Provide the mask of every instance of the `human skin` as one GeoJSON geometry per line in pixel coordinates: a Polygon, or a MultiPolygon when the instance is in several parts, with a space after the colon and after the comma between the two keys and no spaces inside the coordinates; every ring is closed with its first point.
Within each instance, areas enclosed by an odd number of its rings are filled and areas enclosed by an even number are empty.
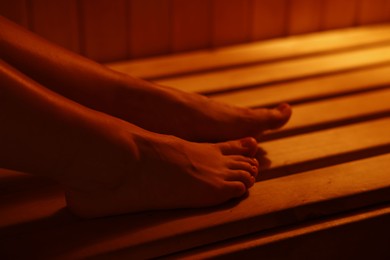
{"type": "Polygon", "coordinates": [[[254,158],[258,148],[255,140],[250,138],[213,144],[207,143],[194,143],[176,137],[154,133],[138,127],[125,121],[86,107],[62,96],[44,87],[5,62],[0,60],[0,79],[2,83],[0,87],[0,167],[17,170],[50,178],[62,184],[65,190],[68,207],[77,215],[85,218],[98,217],[156,209],[189,208],[216,205],[233,198],[241,197],[254,184],[258,171],[259,163],[254,158]]]}
{"type": "Polygon", "coordinates": [[[193,93],[188,93],[175,89],[162,86],[114,71],[102,65],[57,46],[24,29],[0,16],[0,53],[5,61],[44,86],[74,101],[96,110],[109,114],[122,119],[153,132],[172,135],[191,141],[206,142],[226,141],[251,136],[257,138],[266,130],[278,128],[285,124],[291,116],[291,109],[288,104],[283,104],[273,109],[257,108],[259,109],[240,108],[217,102],[203,96],[193,93]]]}
{"type": "Polygon", "coordinates": [[[215,205],[231,199],[241,197],[253,184],[261,166],[255,158],[260,153],[255,138],[265,130],[281,127],[291,116],[291,108],[285,103],[274,109],[254,109],[238,108],[213,101],[203,96],[162,86],[113,71],[99,64],[57,46],[23,29],[0,16],[0,52],[2,58],[0,65],[0,167],[17,170],[50,178],[62,184],[65,190],[68,207],[76,214],[83,217],[97,217],[156,209],[200,207],[215,205]]]}

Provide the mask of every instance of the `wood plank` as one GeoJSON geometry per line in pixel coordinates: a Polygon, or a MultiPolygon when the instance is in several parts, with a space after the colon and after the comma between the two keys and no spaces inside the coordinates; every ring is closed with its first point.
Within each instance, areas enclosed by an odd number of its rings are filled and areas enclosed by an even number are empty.
{"type": "MultiPolygon", "coordinates": [[[[267,62],[275,60],[291,58],[325,52],[335,51],[373,44],[377,44],[390,41],[390,25],[377,25],[351,29],[347,29],[318,33],[307,35],[293,36],[281,39],[253,43],[204,51],[200,51],[132,61],[118,62],[107,64],[113,69],[139,77],[148,78],[154,78],[214,69],[256,63],[267,62]]],[[[195,32],[193,37],[197,37],[195,32]]],[[[195,43],[199,41],[191,40],[195,43]]]]}
{"type": "Polygon", "coordinates": [[[115,1],[107,0],[80,0],[81,7],[81,11],[83,19],[82,24],[82,34],[84,37],[82,40],[82,46],[83,54],[90,58],[100,62],[108,62],[116,60],[122,60],[128,58],[127,27],[127,7],[126,0],[119,0],[115,1]]]}
{"type": "MultiPolygon", "coordinates": [[[[213,208],[198,210],[185,210],[161,211],[84,221],[67,219],[63,211],[54,215],[42,215],[42,221],[26,225],[23,233],[3,237],[0,249],[8,256],[15,258],[29,256],[48,258],[60,256],[64,259],[84,258],[93,256],[112,257],[150,258],[215,242],[230,238],[263,230],[282,225],[291,224],[349,210],[387,201],[390,195],[390,176],[386,170],[390,159],[390,154],[375,157],[257,183],[250,191],[249,196],[240,201],[213,208]],[[59,220],[50,228],[45,223],[61,218],[65,219],[63,225],[59,220]],[[66,239],[67,243],[57,243],[66,239]]],[[[38,202],[34,205],[40,208],[48,207],[55,211],[58,206],[48,202],[38,202]]]]}
{"type": "Polygon", "coordinates": [[[323,13],[322,20],[322,24],[321,28],[326,30],[340,28],[348,27],[356,25],[357,21],[356,20],[358,13],[358,8],[359,0],[346,0],[342,1],[338,0],[326,0],[324,3],[323,13]]]}
{"type": "Polygon", "coordinates": [[[295,136],[272,141],[260,142],[260,146],[266,153],[267,158],[271,159],[271,168],[263,173],[259,178],[264,179],[273,178],[291,173],[298,172],[306,169],[306,167],[318,167],[331,164],[333,159],[340,161],[348,161],[353,159],[352,155],[360,157],[374,149],[378,152],[383,151],[390,153],[390,116],[388,115],[384,118],[378,119],[356,124],[295,136]]]}
{"type": "MultiPolygon", "coordinates": [[[[316,159],[331,157],[340,154],[340,156],[349,152],[366,149],[377,146],[390,144],[390,137],[388,133],[390,130],[390,121],[388,117],[387,119],[381,119],[344,127],[308,134],[302,136],[286,138],[279,140],[261,143],[260,146],[268,153],[267,157],[269,157],[273,162],[271,166],[272,174],[276,173],[278,168],[285,166],[285,158],[288,158],[288,164],[291,169],[294,165],[299,164],[316,159]],[[322,147],[322,149],[317,149],[317,147],[322,147]],[[295,148],[298,152],[294,152],[295,148]]],[[[49,199],[47,203],[53,203],[58,206],[64,206],[64,200],[51,196],[62,192],[52,188],[45,182],[33,180],[31,187],[26,188],[26,182],[24,179],[28,176],[20,175],[11,172],[7,173],[2,172],[2,178],[0,181],[3,186],[7,179],[13,178],[12,184],[12,191],[9,195],[9,189],[1,189],[0,198],[4,203],[1,203],[4,212],[14,212],[23,211],[27,203],[39,204],[39,200],[45,201],[49,199]],[[39,192],[45,195],[34,195],[33,185],[39,187],[39,192]],[[10,200],[10,195],[15,197],[10,200]],[[29,193],[29,196],[24,196],[29,193]]],[[[29,210],[30,214],[3,214],[0,218],[0,223],[4,226],[10,226],[23,221],[26,217],[31,218],[39,218],[41,211],[29,210]]],[[[308,112],[300,114],[298,108],[298,123],[304,116],[313,117],[308,112]]],[[[47,205],[44,207],[52,213],[52,209],[47,205]]],[[[321,119],[324,115],[319,116],[321,119]]],[[[378,95],[384,93],[376,93],[378,95]]],[[[267,173],[263,176],[267,177],[267,173]]]]}
{"type": "Polygon", "coordinates": [[[210,93],[237,89],[276,82],[289,80],[324,74],[340,72],[339,71],[357,69],[387,63],[390,61],[390,44],[384,46],[348,51],[332,54],[319,55],[312,57],[250,66],[239,68],[228,69],[220,71],[180,77],[157,80],[158,84],[174,87],[186,91],[193,92],[210,93]]]}
{"type": "Polygon", "coordinates": [[[269,85],[258,88],[244,90],[228,93],[213,95],[211,97],[216,100],[238,106],[249,107],[257,107],[274,105],[283,102],[287,102],[294,103],[298,101],[302,101],[340,95],[348,93],[375,89],[379,86],[390,86],[390,79],[388,76],[390,73],[390,66],[384,66],[382,67],[368,69],[318,77],[290,82],[269,85]]]}
{"type": "Polygon", "coordinates": [[[252,40],[262,40],[272,38],[285,36],[287,32],[287,0],[253,0],[253,13],[252,40]]]}
{"type": "Polygon", "coordinates": [[[167,259],[235,259],[239,258],[244,259],[255,258],[276,259],[322,259],[326,260],[331,259],[386,259],[386,257],[390,257],[388,249],[388,236],[390,216],[390,204],[384,204],[386,205],[357,211],[351,213],[339,215],[323,220],[313,221],[294,226],[289,226],[275,231],[263,232],[241,238],[234,239],[193,250],[168,256],[167,259]],[[363,245],[365,246],[356,251],[356,245],[363,245]]]}
{"type": "Polygon", "coordinates": [[[293,106],[294,114],[286,126],[275,132],[280,133],[292,132],[306,128],[312,128],[318,126],[325,125],[328,127],[340,123],[346,123],[354,120],[365,119],[372,117],[386,115],[390,116],[390,87],[386,89],[353,95],[338,97],[315,102],[307,103],[293,106]]]}
{"type": "Polygon", "coordinates": [[[378,23],[389,22],[390,20],[390,0],[360,0],[360,7],[359,11],[358,20],[359,24],[363,25],[368,24],[378,23]]]}
{"type": "Polygon", "coordinates": [[[180,0],[173,0],[173,7],[174,11],[173,16],[173,51],[176,52],[187,51],[197,49],[202,49],[211,47],[212,23],[212,2],[209,0],[188,0],[184,1],[180,0]]]}
{"type": "Polygon", "coordinates": [[[29,27],[28,10],[27,5],[27,1],[25,0],[14,0],[12,1],[0,1],[0,15],[1,15],[23,26],[27,28],[29,27]]]}
{"type": "Polygon", "coordinates": [[[251,35],[251,26],[252,22],[251,9],[251,2],[248,0],[213,0],[213,11],[214,9],[213,18],[213,46],[216,47],[229,45],[241,43],[250,41],[251,35]]]}
{"type": "Polygon", "coordinates": [[[315,0],[317,1],[309,0],[291,0],[289,6],[290,8],[288,26],[288,33],[291,35],[296,34],[311,33],[309,32],[319,31],[321,27],[321,16],[323,4],[323,0],[315,0]]]}
{"type": "Polygon", "coordinates": [[[32,3],[32,27],[33,31],[45,38],[57,44],[75,52],[80,52],[79,31],[78,7],[76,0],[60,0],[56,1],[48,0],[34,0],[32,3]]]}
{"type": "Polygon", "coordinates": [[[129,31],[130,54],[131,58],[136,58],[157,55],[166,54],[171,51],[172,27],[172,15],[171,0],[130,0],[129,31]]]}

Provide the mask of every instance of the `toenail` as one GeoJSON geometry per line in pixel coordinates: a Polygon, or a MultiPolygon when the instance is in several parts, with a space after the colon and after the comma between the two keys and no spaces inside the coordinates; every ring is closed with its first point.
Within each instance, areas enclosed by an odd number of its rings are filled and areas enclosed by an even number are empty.
{"type": "Polygon", "coordinates": [[[254,163],[254,164],[258,166],[259,164],[257,159],[256,158],[252,158],[252,159],[254,163]]]}
{"type": "Polygon", "coordinates": [[[250,178],[250,179],[252,186],[254,184],[256,180],[255,179],[252,175],[250,178]]]}
{"type": "Polygon", "coordinates": [[[285,112],[290,109],[290,105],[287,104],[287,103],[283,103],[281,104],[276,108],[280,111],[283,112],[285,112]]]}
{"type": "Polygon", "coordinates": [[[249,137],[247,138],[241,139],[240,142],[241,140],[241,145],[246,148],[252,148],[252,147],[256,141],[253,138],[249,137]]]}

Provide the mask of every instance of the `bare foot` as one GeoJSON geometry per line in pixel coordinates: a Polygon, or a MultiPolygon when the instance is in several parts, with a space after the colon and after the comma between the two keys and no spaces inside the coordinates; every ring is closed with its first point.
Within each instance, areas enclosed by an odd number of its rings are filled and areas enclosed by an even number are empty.
{"type": "Polygon", "coordinates": [[[145,134],[137,128],[132,128],[128,134],[119,134],[115,131],[116,137],[110,140],[119,140],[120,144],[105,148],[92,147],[91,151],[79,161],[73,163],[74,167],[67,168],[74,175],[78,175],[68,187],[66,194],[68,206],[77,215],[88,218],[157,209],[188,208],[209,206],[219,204],[228,200],[242,196],[254,184],[258,171],[259,166],[257,160],[253,158],[257,150],[257,142],[252,138],[248,138],[215,144],[202,144],[185,141],[176,137],[149,133],[145,134]],[[102,151],[111,155],[101,155],[102,151]],[[124,146],[127,141],[128,149],[124,146]]]}
{"type": "Polygon", "coordinates": [[[120,99],[117,116],[151,131],[164,134],[174,135],[187,140],[202,142],[217,142],[237,139],[249,136],[257,138],[266,130],[281,128],[290,118],[292,112],[289,104],[281,104],[277,108],[271,109],[261,108],[257,109],[243,108],[233,106],[215,101],[204,96],[193,93],[189,93],[167,87],[161,87],[148,82],[143,82],[144,86],[139,94],[131,95],[124,92],[120,99]]]}

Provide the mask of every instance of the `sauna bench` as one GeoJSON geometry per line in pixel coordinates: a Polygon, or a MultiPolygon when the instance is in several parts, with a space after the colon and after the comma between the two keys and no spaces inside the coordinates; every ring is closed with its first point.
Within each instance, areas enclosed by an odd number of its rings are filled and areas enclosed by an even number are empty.
{"type": "Polygon", "coordinates": [[[317,33],[209,50],[107,64],[113,69],[187,91],[202,93],[218,101],[245,107],[270,107],[281,102],[289,102],[294,110],[291,120],[283,129],[268,132],[258,141],[271,163],[269,168],[262,170],[259,179],[246,197],[212,208],[157,211],[88,220],[79,219],[68,212],[61,188],[54,183],[22,173],[5,170],[0,171],[0,259],[76,259],[85,258],[100,259],[187,258],[200,259],[218,257],[234,258],[247,257],[264,259],[390,259],[390,118],[390,24],[377,25],[317,33]]]}

